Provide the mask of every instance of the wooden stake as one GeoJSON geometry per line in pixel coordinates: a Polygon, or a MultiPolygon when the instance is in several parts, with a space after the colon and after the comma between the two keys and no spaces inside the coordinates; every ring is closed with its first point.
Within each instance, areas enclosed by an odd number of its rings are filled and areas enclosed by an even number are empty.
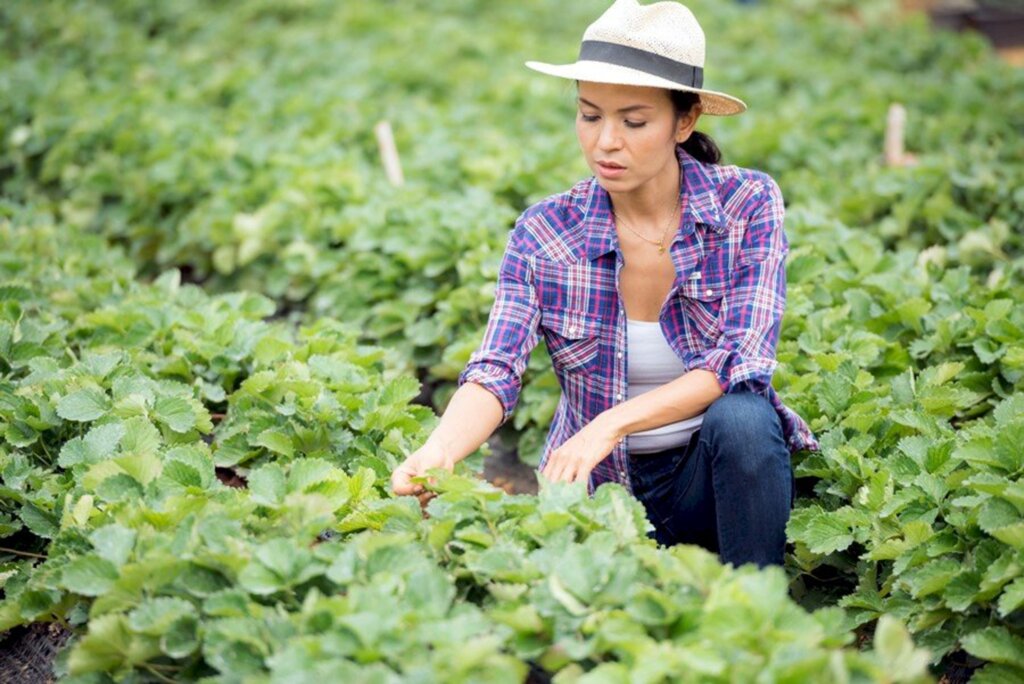
{"type": "Polygon", "coordinates": [[[884,157],[886,166],[909,166],[916,163],[916,156],[905,153],[905,140],[906,110],[900,103],[893,103],[890,107],[887,114],[885,138],[884,143],[884,157]]]}
{"type": "Polygon", "coordinates": [[[381,121],[374,127],[379,149],[387,178],[392,185],[398,187],[404,185],[404,178],[399,157],[390,123],[386,121],[381,121]]]}

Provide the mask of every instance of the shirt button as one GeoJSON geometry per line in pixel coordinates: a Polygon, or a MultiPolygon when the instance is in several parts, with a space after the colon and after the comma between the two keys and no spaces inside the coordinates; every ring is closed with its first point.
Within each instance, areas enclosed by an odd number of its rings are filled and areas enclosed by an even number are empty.
{"type": "Polygon", "coordinates": [[[620,470],[619,473],[620,478],[622,479],[626,479],[627,475],[625,471],[624,470],[620,470]]]}
{"type": "Polygon", "coordinates": [[[623,397],[624,396],[620,393],[619,392],[616,396],[617,401],[621,401],[623,397]]]}
{"type": "Polygon", "coordinates": [[[621,359],[622,359],[624,355],[622,352],[618,352],[617,355],[618,358],[621,359]]]}
{"type": "Polygon", "coordinates": [[[705,293],[707,297],[713,296],[713,290],[709,289],[707,289],[705,293]]]}

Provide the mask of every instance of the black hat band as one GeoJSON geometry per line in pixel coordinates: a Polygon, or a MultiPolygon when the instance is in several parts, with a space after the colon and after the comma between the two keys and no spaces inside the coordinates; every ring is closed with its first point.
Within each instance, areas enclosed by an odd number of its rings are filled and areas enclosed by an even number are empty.
{"type": "Polygon", "coordinates": [[[579,60],[604,62],[630,68],[698,89],[703,87],[703,68],[677,61],[667,57],[629,46],[609,42],[588,40],[582,42],[579,54],[579,60]]]}

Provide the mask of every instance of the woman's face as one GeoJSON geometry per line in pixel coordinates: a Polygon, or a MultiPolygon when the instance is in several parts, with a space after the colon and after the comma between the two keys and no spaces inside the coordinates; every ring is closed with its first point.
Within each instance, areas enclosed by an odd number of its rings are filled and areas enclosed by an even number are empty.
{"type": "Polygon", "coordinates": [[[699,119],[699,106],[688,115],[677,119],[668,91],[660,88],[608,84],[580,81],[578,85],[578,112],[576,120],[577,135],[588,165],[604,188],[611,193],[630,193],[663,173],[672,173],[676,165],[675,144],[686,141],[699,119]]]}

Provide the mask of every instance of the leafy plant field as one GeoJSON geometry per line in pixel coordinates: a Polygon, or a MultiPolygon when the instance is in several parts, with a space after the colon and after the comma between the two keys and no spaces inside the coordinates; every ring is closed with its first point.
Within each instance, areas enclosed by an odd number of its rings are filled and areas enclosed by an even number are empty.
{"type": "MultiPolygon", "coordinates": [[[[391,467],[422,440],[434,419],[429,408],[412,404],[424,385],[438,408],[480,337],[507,231],[524,207],[588,174],[572,135],[573,85],[528,72],[522,60],[571,61],[583,28],[607,3],[335,3],[320,1],[38,3],[16,0],[0,7],[0,352],[0,630],[45,620],[65,624],[79,635],[58,665],[69,681],[304,681],[327,677],[379,681],[511,681],[554,676],[556,681],[913,681],[957,661],[980,667],[972,681],[1007,682],[1024,678],[1024,277],[1024,72],[998,63],[980,37],[933,33],[922,18],[898,18],[888,2],[819,4],[790,0],[755,6],[691,2],[709,37],[709,78],[751,105],[740,118],[702,122],[732,163],[763,169],[776,177],[787,200],[789,302],[774,384],[822,438],[823,451],[795,458],[800,496],[790,524],[787,572],[724,568],[698,548],[656,549],[638,503],[617,487],[602,487],[594,500],[569,487],[544,487],[538,496],[507,496],[463,474],[442,479],[425,520],[414,500],[391,499],[386,484],[391,467]],[[906,105],[912,166],[886,167],[881,158],[885,113],[892,101],[906,105]],[[393,123],[408,184],[394,189],[385,182],[371,129],[382,118],[393,123]]],[[[506,429],[525,461],[536,459],[558,390],[539,348],[514,420],[506,429]]]]}

